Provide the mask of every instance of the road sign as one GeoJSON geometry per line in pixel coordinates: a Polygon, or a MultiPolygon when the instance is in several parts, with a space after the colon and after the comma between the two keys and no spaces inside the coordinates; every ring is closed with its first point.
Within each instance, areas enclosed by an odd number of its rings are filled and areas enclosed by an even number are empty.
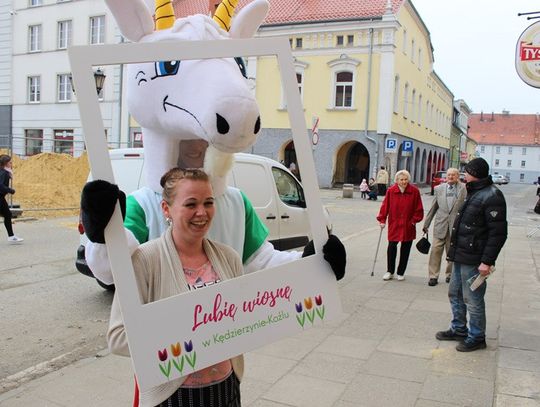
{"type": "Polygon", "coordinates": [[[393,138],[387,138],[385,144],[385,152],[388,153],[393,153],[397,152],[397,139],[393,138]]]}
{"type": "Polygon", "coordinates": [[[402,146],[402,155],[405,156],[412,156],[413,148],[413,141],[407,140],[408,141],[403,141],[402,146]]]}

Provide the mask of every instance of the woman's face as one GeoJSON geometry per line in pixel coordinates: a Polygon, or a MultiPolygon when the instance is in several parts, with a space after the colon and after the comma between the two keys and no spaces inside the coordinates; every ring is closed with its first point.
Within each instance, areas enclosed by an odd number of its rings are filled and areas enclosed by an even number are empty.
{"type": "Polygon", "coordinates": [[[175,190],[176,194],[171,205],[162,200],[162,208],[165,216],[172,220],[173,233],[185,240],[190,240],[203,238],[210,227],[215,212],[213,191],[210,182],[197,180],[183,179],[177,182],[175,190]]]}
{"type": "Polygon", "coordinates": [[[404,175],[400,175],[398,178],[397,182],[400,187],[402,188],[406,188],[409,183],[409,181],[408,177],[404,175]]]}
{"type": "Polygon", "coordinates": [[[205,154],[208,144],[205,140],[181,140],[180,143],[180,150],[178,164],[179,168],[202,168],[204,163],[204,158],[205,154]]]}

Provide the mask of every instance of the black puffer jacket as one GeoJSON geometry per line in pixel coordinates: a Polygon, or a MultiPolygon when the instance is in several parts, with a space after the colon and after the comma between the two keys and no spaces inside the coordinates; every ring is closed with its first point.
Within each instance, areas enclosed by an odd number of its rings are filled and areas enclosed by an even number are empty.
{"type": "Polygon", "coordinates": [[[11,176],[9,172],[3,168],[0,168],[0,197],[4,197],[6,194],[16,192],[11,188],[9,186],[9,182],[11,178],[11,176]]]}
{"type": "Polygon", "coordinates": [[[470,265],[478,265],[482,263],[493,266],[507,238],[506,203],[502,192],[494,186],[490,175],[487,178],[467,183],[467,196],[463,205],[457,215],[452,231],[448,260],[470,265]]]}

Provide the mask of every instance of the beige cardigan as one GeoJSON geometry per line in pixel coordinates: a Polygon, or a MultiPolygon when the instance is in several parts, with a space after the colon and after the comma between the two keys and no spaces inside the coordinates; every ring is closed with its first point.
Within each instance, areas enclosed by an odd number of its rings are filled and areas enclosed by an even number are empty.
{"type": "MultiPolygon", "coordinates": [[[[189,290],[188,285],[185,279],[182,266],[172,236],[172,230],[170,226],[160,238],[148,242],[138,247],[132,256],[133,266],[141,300],[145,304],[182,293],[189,290]]],[[[226,280],[242,275],[243,271],[241,259],[237,253],[229,247],[216,242],[204,239],[203,246],[205,252],[221,280],[226,280]]],[[[130,356],[122,315],[120,309],[116,293],[112,305],[107,339],[110,351],[115,354],[125,356],[130,356]]],[[[153,407],[165,400],[177,390],[186,378],[185,376],[155,387],[140,394],[140,407],[153,407]]],[[[244,367],[243,355],[231,359],[233,369],[238,378],[242,379],[244,367]]]]}

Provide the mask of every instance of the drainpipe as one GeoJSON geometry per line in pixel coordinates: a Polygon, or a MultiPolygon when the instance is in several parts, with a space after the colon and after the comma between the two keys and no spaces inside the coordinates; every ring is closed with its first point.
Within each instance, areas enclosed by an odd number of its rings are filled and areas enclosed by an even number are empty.
{"type": "Polygon", "coordinates": [[[374,29],[370,27],[369,31],[370,37],[369,47],[368,62],[368,68],[367,91],[366,105],[365,116],[365,126],[364,133],[366,138],[371,141],[375,144],[375,153],[374,174],[376,174],[378,164],[379,154],[379,145],[378,141],[368,136],[369,122],[370,105],[371,87],[372,65],[373,47],[373,35],[374,29]]]}

